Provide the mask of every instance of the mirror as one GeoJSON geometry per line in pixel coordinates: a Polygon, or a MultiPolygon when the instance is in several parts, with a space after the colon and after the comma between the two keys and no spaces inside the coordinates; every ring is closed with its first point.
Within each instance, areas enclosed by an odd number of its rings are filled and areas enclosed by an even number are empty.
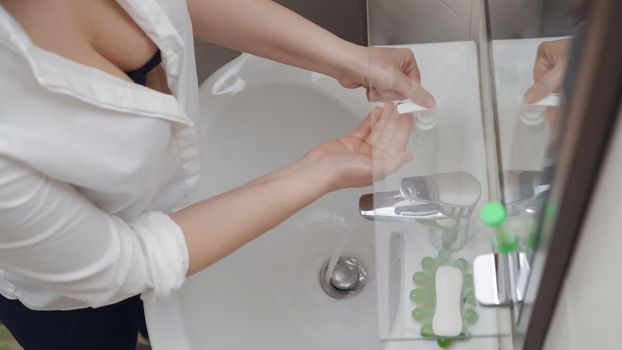
{"type": "MultiPolygon", "coordinates": [[[[480,47],[488,45],[479,35],[484,23],[482,0],[440,1],[417,0],[369,0],[369,44],[412,51],[416,59],[422,85],[436,100],[436,106],[429,109],[416,108],[400,95],[393,99],[400,114],[412,113],[413,121],[406,147],[413,159],[385,178],[382,171],[386,166],[381,157],[374,159],[373,164],[381,175],[374,184],[372,193],[365,193],[360,203],[363,216],[374,219],[374,225],[379,334],[382,340],[400,340],[425,339],[446,347],[455,342],[456,346],[477,348],[477,340],[487,338],[493,339],[511,333],[508,310],[486,309],[476,303],[473,288],[473,261],[476,256],[492,252],[490,236],[479,218],[481,207],[490,198],[487,153],[482,106],[480,47]],[[443,307],[453,304],[451,316],[447,323],[456,326],[450,331],[439,326],[443,307]],[[445,291],[449,295],[447,304],[443,298],[445,291]]],[[[373,88],[378,80],[378,72],[370,71],[370,84],[373,88]]],[[[380,59],[371,52],[370,61],[380,59]]]]}
{"type": "MultiPolygon", "coordinates": [[[[532,264],[535,256],[544,254],[541,243],[546,240],[539,236],[538,227],[541,217],[554,209],[546,202],[549,195],[551,175],[555,168],[556,150],[555,146],[563,133],[563,121],[561,117],[567,94],[564,85],[564,79],[571,56],[574,35],[585,18],[577,1],[571,0],[510,1],[486,0],[486,7],[488,16],[489,54],[491,68],[495,119],[497,126],[497,147],[501,196],[507,215],[503,228],[518,238],[518,250],[532,264]]],[[[524,307],[534,301],[529,297],[534,295],[538,285],[536,280],[528,283],[518,283],[516,293],[526,297],[519,303],[515,303],[515,320],[519,321],[524,307]]]]}
{"type": "MultiPolygon", "coordinates": [[[[424,338],[461,340],[478,337],[514,334],[514,326],[539,285],[529,277],[537,274],[530,267],[535,256],[541,255],[543,238],[537,233],[540,218],[555,209],[547,205],[556,158],[556,145],[565,123],[561,117],[566,97],[563,80],[571,55],[574,35],[584,19],[575,0],[472,0],[465,1],[373,0],[368,2],[370,44],[410,49],[416,56],[423,87],[435,97],[438,106],[428,110],[414,109],[414,123],[407,148],[413,156],[413,161],[402,166],[395,174],[378,179],[372,193],[363,197],[362,205],[367,217],[374,217],[378,290],[378,307],[381,338],[387,340],[424,338]],[[469,313],[477,316],[477,321],[464,319],[462,333],[445,338],[430,325],[435,309],[424,303],[427,281],[420,272],[435,276],[438,270],[426,268],[460,264],[464,281],[472,281],[475,257],[493,252],[493,237],[501,236],[482,223],[479,213],[488,201],[500,201],[505,209],[503,229],[515,235],[517,244],[512,247],[516,262],[508,261],[507,272],[517,276],[513,290],[513,308],[485,308],[475,304],[469,313]],[[482,186],[481,198],[473,206],[473,214],[458,230],[440,220],[409,220],[408,215],[421,215],[403,203],[413,199],[403,190],[404,180],[414,189],[423,177],[456,172],[470,173],[482,186]]],[[[464,196],[472,188],[462,181],[456,181],[453,186],[456,196],[464,196]]],[[[383,159],[374,159],[374,166],[383,170],[383,159]]],[[[468,297],[463,297],[461,307],[471,306],[468,297]]],[[[472,287],[461,288],[465,296],[470,296],[472,287]]],[[[369,85],[374,86],[375,73],[371,71],[369,85]]]]}

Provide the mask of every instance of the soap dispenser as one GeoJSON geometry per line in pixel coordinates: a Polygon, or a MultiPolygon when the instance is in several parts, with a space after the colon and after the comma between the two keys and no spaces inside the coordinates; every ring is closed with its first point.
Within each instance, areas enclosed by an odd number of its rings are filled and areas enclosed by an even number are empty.
{"type": "Polygon", "coordinates": [[[414,159],[413,165],[417,169],[413,169],[415,175],[432,175],[438,173],[439,143],[438,128],[437,130],[438,120],[438,109],[431,109],[415,113],[415,127],[413,131],[412,146],[412,152],[414,159]]]}

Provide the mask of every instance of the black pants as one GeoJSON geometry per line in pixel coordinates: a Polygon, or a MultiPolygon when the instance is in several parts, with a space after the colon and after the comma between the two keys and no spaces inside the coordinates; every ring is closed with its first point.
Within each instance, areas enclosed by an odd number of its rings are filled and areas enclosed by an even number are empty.
{"type": "Polygon", "coordinates": [[[90,308],[66,311],[34,311],[27,308],[18,301],[10,300],[0,296],[0,318],[16,339],[25,350],[132,350],[136,348],[137,335],[139,330],[146,336],[146,330],[142,300],[137,296],[115,304],[95,309],[90,308]]]}

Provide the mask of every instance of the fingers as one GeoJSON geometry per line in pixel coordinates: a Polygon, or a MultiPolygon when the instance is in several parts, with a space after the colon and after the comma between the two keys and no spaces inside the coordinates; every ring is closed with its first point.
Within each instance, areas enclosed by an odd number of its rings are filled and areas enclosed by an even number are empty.
{"type": "Polygon", "coordinates": [[[547,59],[546,56],[540,56],[540,53],[537,57],[535,64],[534,62],[533,73],[533,81],[536,82],[540,81],[544,75],[546,75],[553,67],[554,69],[554,64],[547,59]]]}
{"type": "Polygon", "coordinates": [[[372,128],[372,120],[377,120],[381,113],[382,109],[378,107],[375,107],[361,123],[357,127],[350,135],[362,141],[366,139],[370,135],[372,128]]]}
{"type": "Polygon", "coordinates": [[[414,122],[414,117],[411,115],[402,115],[398,117],[398,122],[396,130],[390,142],[387,146],[386,151],[390,154],[398,154],[406,149],[410,138],[412,129],[414,122]]]}
{"type": "Polygon", "coordinates": [[[412,50],[405,48],[394,49],[399,53],[399,60],[398,60],[400,71],[408,77],[413,80],[417,83],[421,83],[421,76],[414,52],[412,50]]]}
{"type": "Polygon", "coordinates": [[[435,107],[436,102],[433,96],[425,89],[421,85],[421,75],[413,52],[409,49],[398,49],[376,48],[372,53],[370,60],[372,63],[372,73],[367,82],[367,94],[368,100],[373,102],[378,101],[401,100],[407,98],[420,105],[429,108],[435,107]]]}
{"type": "Polygon", "coordinates": [[[433,96],[425,89],[415,80],[402,73],[397,75],[394,87],[394,90],[400,92],[406,97],[410,99],[414,102],[424,107],[431,108],[436,107],[436,102],[433,96]]]}
{"type": "Polygon", "coordinates": [[[372,87],[367,89],[367,97],[370,102],[401,100],[407,98],[424,107],[431,108],[436,107],[436,102],[433,96],[425,89],[424,89],[416,79],[400,71],[395,74],[384,73],[384,77],[380,78],[377,83],[378,87],[372,87]]]}
{"type": "Polygon", "coordinates": [[[565,64],[559,63],[548,72],[542,76],[540,80],[536,81],[526,92],[524,96],[524,102],[530,104],[541,100],[553,92],[559,91],[565,70],[565,64]]]}
{"type": "Polygon", "coordinates": [[[545,42],[539,45],[536,59],[533,70],[534,85],[527,90],[523,98],[525,103],[534,103],[544,98],[548,95],[559,90],[561,86],[566,65],[567,54],[570,44],[570,40],[566,39],[561,40],[545,42]]]}
{"type": "Polygon", "coordinates": [[[399,115],[393,104],[387,102],[382,110],[381,116],[372,127],[372,132],[364,144],[368,147],[366,151],[373,157],[374,178],[377,180],[384,178],[386,175],[394,172],[405,163],[412,160],[411,154],[405,151],[407,145],[409,140],[414,120],[413,115],[399,115]]]}
{"type": "Polygon", "coordinates": [[[366,119],[369,120],[371,132],[364,121],[352,134],[359,138],[368,133],[365,141],[358,146],[357,152],[365,155],[372,156],[373,162],[374,180],[380,180],[385,176],[398,170],[403,164],[413,160],[412,155],[405,150],[409,140],[414,120],[413,115],[399,115],[395,106],[391,103],[387,103],[381,108],[375,107],[366,119]]]}
{"type": "Polygon", "coordinates": [[[364,85],[353,80],[347,79],[341,79],[337,82],[343,87],[349,89],[355,89],[363,86],[364,85]]]}
{"type": "Polygon", "coordinates": [[[372,120],[372,129],[371,133],[365,141],[367,143],[373,146],[376,145],[379,139],[383,134],[385,129],[389,123],[391,118],[391,115],[395,109],[394,105],[391,103],[386,103],[383,107],[380,115],[376,121],[372,120]]]}
{"type": "Polygon", "coordinates": [[[372,148],[369,144],[363,142],[359,144],[356,150],[356,152],[367,156],[370,157],[372,156],[373,149],[372,148]]]}
{"type": "Polygon", "coordinates": [[[410,53],[412,59],[409,62],[409,64],[407,70],[407,74],[410,78],[415,80],[416,82],[420,84],[421,82],[421,75],[417,64],[416,61],[414,53],[412,51],[408,50],[410,53]]]}
{"type": "Polygon", "coordinates": [[[381,90],[373,87],[367,90],[367,99],[371,102],[385,102],[405,99],[404,95],[394,91],[388,90],[381,90]]]}
{"type": "Polygon", "coordinates": [[[395,106],[391,103],[386,103],[378,116],[376,108],[371,115],[371,132],[365,140],[365,143],[371,146],[375,149],[382,150],[391,155],[398,154],[404,151],[409,140],[414,122],[414,117],[411,115],[399,115],[395,106]]]}
{"type": "Polygon", "coordinates": [[[549,53],[550,49],[550,42],[543,42],[538,46],[537,50],[536,59],[534,63],[533,70],[533,77],[534,83],[538,81],[548,72],[554,67],[555,63],[549,53]]]}
{"type": "Polygon", "coordinates": [[[386,125],[376,141],[374,145],[377,148],[382,149],[386,149],[391,143],[393,139],[395,133],[398,127],[400,117],[395,107],[391,105],[390,111],[389,112],[389,116],[385,119],[387,119],[386,125]]]}

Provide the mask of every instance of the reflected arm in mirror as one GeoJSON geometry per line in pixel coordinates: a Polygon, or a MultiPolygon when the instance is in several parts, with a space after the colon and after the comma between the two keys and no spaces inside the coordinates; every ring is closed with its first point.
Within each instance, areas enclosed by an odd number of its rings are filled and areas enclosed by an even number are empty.
{"type": "Polygon", "coordinates": [[[174,213],[170,216],[181,228],[186,239],[190,260],[188,275],[194,274],[231,253],[246,243],[271,229],[326,193],[348,187],[358,187],[371,185],[372,179],[381,177],[396,170],[412,158],[405,150],[413,121],[412,116],[399,116],[392,104],[388,104],[382,109],[376,109],[351,133],[338,139],[313,148],[301,160],[247,184],[200,202],[174,213]],[[372,166],[372,157],[380,159],[383,166],[372,166]]]}
{"type": "Polygon", "coordinates": [[[533,69],[533,77],[534,83],[526,92],[524,96],[524,102],[530,104],[535,103],[543,99],[550,94],[555,92],[559,92],[560,90],[566,68],[571,42],[571,38],[552,41],[546,41],[539,45],[536,59],[533,69]]]}
{"type": "Polygon", "coordinates": [[[199,38],[219,45],[328,75],[338,80],[341,85],[347,88],[365,87],[369,99],[384,101],[408,98],[425,107],[433,107],[436,101],[420,84],[420,76],[415,57],[410,50],[393,48],[369,48],[348,42],[284,7],[270,0],[188,0],[188,6],[193,25],[193,33],[199,38]],[[374,70],[373,84],[372,88],[370,74],[374,70]]]}

